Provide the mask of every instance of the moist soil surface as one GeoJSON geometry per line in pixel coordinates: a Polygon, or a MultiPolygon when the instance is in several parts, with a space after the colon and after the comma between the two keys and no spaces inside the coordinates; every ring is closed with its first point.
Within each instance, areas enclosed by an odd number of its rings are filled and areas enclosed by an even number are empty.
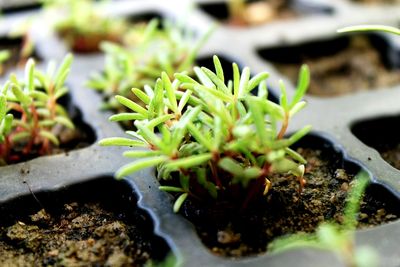
{"type": "Polygon", "coordinates": [[[165,257],[166,250],[154,236],[148,219],[139,212],[130,213],[129,217],[111,212],[104,209],[98,204],[80,204],[74,202],[63,205],[59,213],[48,213],[43,209],[24,220],[16,221],[14,225],[0,226],[0,251],[1,267],[16,266],[143,266],[151,259],[158,261],[165,257]]]}
{"type": "MultiPolygon", "coordinates": [[[[331,56],[315,58],[304,58],[303,62],[307,64],[310,68],[311,76],[311,82],[308,90],[308,94],[320,96],[336,96],[351,93],[362,90],[370,90],[394,86],[400,83],[400,70],[389,70],[383,63],[378,52],[370,43],[367,38],[360,36],[356,38],[353,38],[348,48],[341,51],[331,56]]],[[[297,83],[299,66],[298,64],[285,64],[277,63],[275,65],[279,71],[286,75],[295,84],[297,83]]]]}
{"type": "MultiPolygon", "coordinates": [[[[353,174],[347,173],[345,169],[338,169],[332,168],[332,163],[325,154],[318,150],[305,149],[299,148],[298,152],[306,158],[307,162],[305,178],[307,183],[300,196],[298,191],[299,185],[297,179],[290,176],[284,177],[280,176],[268,177],[272,183],[272,187],[266,196],[260,201],[252,201],[246,209],[221,205],[209,206],[205,207],[191,200],[186,201],[181,210],[184,216],[194,223],[198,233],[203,242],[214,254],[229,257],[238,257],[261,254],[267,250],[267,245],[274,239],[284,235],[302,232],[313,232],[321,222],[332,221],[340,223],[343,221],[343,212],[348,191],[352,184],[353,174]]],[[[370,227],[394,220],[399,217],[397,211],[383,200],[372,197],[367,193],[362,201],[359,216],[359,227],[370,227]]]]}

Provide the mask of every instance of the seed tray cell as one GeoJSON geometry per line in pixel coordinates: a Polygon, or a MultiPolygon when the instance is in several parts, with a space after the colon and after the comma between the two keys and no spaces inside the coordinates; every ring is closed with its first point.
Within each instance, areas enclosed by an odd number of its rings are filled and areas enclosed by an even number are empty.
{"type": "MultiPolygon", "coordinates": [[[[332,40],[346,40],[351,37],[336,34],[336,30],[344,26],[366,23],[377,23],[397,26],[400,9],[399,5],[361,5],[346,1],[302,1],[329,8],[329,13],[315,11],[311,16],[300,16],[287,21],[281,20],[251,28],[236,28],[222,24],[206,13],[203,7],[211,1],[179,1],[171,2],[138,0],[134,1],[117,1],[110,4],[110,15],[134,17],[147,20],[153,17],[187,18],[187,27],[200,35],[215,23],[219,25],[200,53],[198,64],[208,65],[212,54],[222,54],[222,64],[227,66],[234,60],[242,67],[249,66],[254,74],[263,71],[271,72],[268,81],[272,95],[279,95],[278,80],[282,78],[287,86],[289,97],[295,93],[295,81],[279,71],[271,57],[264,56],[268,50],[297,47],[302,52],[302,44],[318,41],[321,48],[332,40]],[[187,15],[188,6],[194,6],[193,13],[187,15]]],[[[313,132],[308,138],[309,143],[332,152],[337,163],[354,173],[361,169],[368,172],[373,182],[366,194],[380,201],[395,213],[399,213],[398,206],[400,199],[400,171],[389,164],[379,153],[381,148],[374,140],[380,139],[395,147],[400,143],[397,127],[400,110],[400,83],[368,91],[362,91],[330,98],[307,95],[308,107],[300,113],[291,125],[290,131],[294,131],[306,124],[313,124],[313,132]]],[[[110,177],[121,166],[130,161],[121,156],[123,149],[97,146],[98,141],[105,137],[125,136],[119,124],[107,122],[111,112],[99,111],[101,96],[85,87],[85,81],[93,71],[101,71],[104,58],[101,54],[76,55],[68,83],[71,88],[71,100],[82,113],[82,120],[93,129],[93,145],[65,154],[42,157],[25,162],[0,168],[0,203],[6,203],[14,199],[34,193],[54,191],[78,183],[84,183],[96,177],[110,177]]],[[[154,169],[147,169],[127,177],[128,183],[138,195],[138,206],[146,211],[153,220],[156,231],[167,243],[173,253],[184,266],[293,266],[343,266],[343,262],[331,253],[310,249],[298,249],[274,255],[265,254],[237,259],[229,259],[213,255],[202,243],[193,225],[182,216],[172,212],[172,195],[159,191],[154,169]]],[[[380,266],[399,266],[400,262],[400,220],[356,232],[356,245],[372,244],[380,255],[380,266]]],[[[37,43],[37,49],[45,64],[51,59],[60,60],[67,51],[66,46],[54,35],[45,35],[34,30],[32,34],[37,43]]],[[[400,48],[393,37],[379,37],[376,45],[381,52],[385,64],[398,68],[400,48]]],[[[5,16],[4,23],[12,23],[17,15],[5,16]]],[[[284,55],[298,51],[290,49],[279,51],[284,55]]],[[[337,49],[338,44],[328,46],[337,49]]]]}

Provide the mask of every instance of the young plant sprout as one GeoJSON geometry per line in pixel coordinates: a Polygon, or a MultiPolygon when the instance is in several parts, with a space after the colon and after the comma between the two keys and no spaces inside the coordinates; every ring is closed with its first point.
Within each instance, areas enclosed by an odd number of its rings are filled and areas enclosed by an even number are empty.
{"type": "Polygon", "coordinates": [[[9,133],[12,127],[13,115],[11,114],[7,114],[7,100],[6,96],[2,93],[1,92],[0,99],[0,144],[2,144],[6,141],[6,137],[9,133]]]}
{"type": "Polygon", "coordinates": [[[0,129],[1,133],[0,142],[0,161],[4,164],[20,161],[24,157],[31,157],[34,155],[42,155],[51,153],[52,147],[60,145],[58,136],[62,127],[73,129],[74,125],[65,110],[58,102],[61,97],[68,93],[68,89],[64,83],[70,70],[70,66],[72,62],[72,55],[67,55],[62,63],[55,73],[55,64],[50,64],[47,73],[37,70],[33,59],[29,59],[26,66],[24,79],[18,79],[13,73],[2,88],[0,99],[1,100],[0,113],[1,124],[0,129]]]}
{"type": "Polygon", "coordinates": [[[194,46],[192,33],[183,29],[177,25],[165,20],[161,29],[160,23],[157,19],[153,19],[146,25],[140,24],[133,27],[131,31],[127,35],[129,39],[127,46],[110,43],[103,43],[101,47],[105,54],[105,68],[103,73],[94,74],[88,84],[89,87],[102,92],[105,98],[104,108],[117,109],[121,107],[114,98],[115,95],[120,95],[136,100],[130,89],[135,88],[143,89],[145,85],[154,86],[156,79],[160,76],[162,71],[166,72],[169,78],[173,78],[174,73],[186,71],[190,72],[192,68],[198,52],[211,32],[206,33],[194,46]]]}
{"type": "Polygon", "coordinates": [[[343,224],[333,223],[323,223],[317,228],[316,233],[302,234],[297,234],[277,239],[269,245],[269,250],[274,253],[285,251],[291,249],[309,247],[331,251],[335,253],[342,258],[347,267],[371,267],[378,266],[378,256],[371,248],[365,247],[355,248],[355,231],[357,224],[357,216],[360,208],[360,204],[366,187],[369,183],[368,174],[364,172],[360,172],[355,178],[353,185],[346,202],[347,202],[344,213],[344,219],[343,224]]]}
{"type": "Polygon", "coordinates": [[[177,73],[173,82],[165,71],[152,87],[146,86],[144,91],[135,88],[131,91],[144,103],[144,107],[123,96],[116,96],[116,100],[131,111],[111,116],[110,121],[134,121],[137,131],[126,131],[130,138],[117,137],[104,139],[99,144],[109,146],[123,146],[145,148],[147,150],[134,150],[125,152],[124,156],[138,159],[118,170],[116,177],[121,178],[145,168],[157,166],[158,178],[165,182],[159,189],[178,194],[173,210],[177,212],[187,197],[207,201],[214,199],[218,200],[243,198],[242,207],[246,207],[250,200],[263,194],[267,195],[272,185],[268,178],[272,173],[291,173],[298,179],[300,193],[305,183],[303,176],[305,159],[289,147],[310,131],[310,125],[286,137],[287,126],[291,118],[307,104],[302,99],[309,82],[309,69],[305,66],[301,67],[300,79],[297,91],[291,101],[287,98],[285,86],[281,81],[280,105],[267,99],[268,93],[266,82],[269,73],[263,72],[250,79],[250,70],[247,66],[240,74],[238,64],[233,63],[233,81],[226,81],[221,63],[216,55],[214,58],[215,72],[203,67],[194,67],[198,82],[184,73],[177,73]],[[250,94],[258,86],[258,95],[250,94]]]}
{"type": "Polygon", "coordinates": [[[123,34],[127,28],[127,25],[125,21],[121,19],[108,17],[101,12],[96,4],[94,4],[92,0],[42,0],[45,4],[45,10],[52,15],[52,20],[54,20],[54,26],[57,33],[66,40],[70,47],[76,52],[86,53],[98,51],[100,42],[106,40],[114,42],[121,42],[123,34]]]}

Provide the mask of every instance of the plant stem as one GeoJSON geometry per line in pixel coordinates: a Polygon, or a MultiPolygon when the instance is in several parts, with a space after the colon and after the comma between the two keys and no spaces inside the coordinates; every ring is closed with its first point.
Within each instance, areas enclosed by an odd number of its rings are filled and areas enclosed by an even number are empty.
{"type": "Polygon", "coordinates": [[[280,139],[282,139],[284,136],[287,130],[289,121],[289,117],[287,112],[285,112],[285,116],[283,121],[282,124],[280,131],[277,138],[280,139]]]}
{"type": "Polygon", "coordinates": [[[260,177],[256,179],[254,183],[252,184],[248,194],[247,195],[245,200],[242,205],[241,210],[245,210],[250,202],[254,197],[260,190],[259,190],[262,186],[264,182],[264,176],[260,177]]]}
{"type": "Polygon", "coordinates": [[[216,164],[219,160],[219,155],[216,153],[214,153],[213,158],[216,154],[215,159],[213,159],[210,163],[210,164],[212,175],[214,179],[216,185],[222,190],[223,188],[223,186],[218,174],[218,169],[216,164]]]}

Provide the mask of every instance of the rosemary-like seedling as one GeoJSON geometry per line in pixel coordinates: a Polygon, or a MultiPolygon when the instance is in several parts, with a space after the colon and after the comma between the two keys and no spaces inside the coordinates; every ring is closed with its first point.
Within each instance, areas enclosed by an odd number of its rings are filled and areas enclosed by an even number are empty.
{"type": "Polygon", "coordinates": [[[86,86],[102,92],[105,98],[105,102],[103,108],[117,109],[121,107],[114,98],[115,95],[121,95],[135,100],[135,96],[131,93],[131,88],[138,88],[143,89],[145,85],[154,86],[156,79],[160,76],[163,71],[173,80],[174,73],[186,71],[190,72],[192,68],[198,52],[211,32],[211,30],[206,34],[193,46],[193,33],[182,28],[178,25],[166,20],[163,21],[163,27],[159,27],[160,23],[157,19],[153,19],[147,25],[139,24],[134,26],[127,35],[127,44],[124,46],[113,43],[103,43],[102,48],[106,56],[104,72],[94,74],[86,86]]]}
{"type": "Polygon", "coordinates": [[[72,49],[76,52],[92,52],[98,50],[100,42],[106,40],[116,42],[121,42],[123,34],[127,28],[127,24],[125,20],[106,16],[92,0],[42,0],[45,4],[45,10],[51,19],[57,33],[64,38],[72,49]]]}
{"type": "Polygon", "coordinates": [[[37,70],[33,59],[29,59],[26,66],[24,79],[18,79],[13,73],[2,88],[1,95],[0,117],[1,121],[0,158],[3,164],[13,162],[20,161],[23,156],[29,157],[33,154],[43,155],[51,153],[52,147],[60,145],[58,137],[61,126],[73,129],[74,126],[67,113],[64,109],[58,102],[61,97],[68,93],[68,89],[64,83],[70,70],[70,66],[72,62],[72,55],[67,55],[58,69],[56,73],[55,64],[50,64],[47,73],[37,70]]]}
{"type": "Polygon", "coordinates": [[[244,205],[257,194],[268,194],[271,184],[268,178],[272,173],[291,173],[299,180],[300,192],[305,182],[303,178],[305,159],[289,147],[309,132],[309,125],[287,137],[286,132],[290,119],[307,104],[302,99],[309,82],[309,72],[306,66],[302,66],[298,88],[291,102],[287,97],[285,87],[281,81],[281,94],[280,105],[267,99],[268,93],[266,82],[269,73],[263,72],[250,79],[250,69],[246,66],[241,74],[237,64],[233,63],[233,81],[226,81],[222,67],[218,57],[214,56],[215,72],[203,67],[194,67],[198,82],[184,73],[177,73],[173,82],[167,73],[163,72],[154,87],[146,86],[144,91],[135,88],[131,91],[146,105],[143,107],[123,96],[116,96],[116,100],[131,111],[111,116],[111,121],[134,121],[137,131],[126,131],[131,138],[114,137],[102,140],[100,145],[143,147],[149,150],[134,150],[125,152],[124,156],[138,159],[123,167],[116,173],[116,177],[121,178],[135,172],[148,167],[157,166],[159,179],[167,181],[170,185],[159,186],[161,190],[179,193],[173,209],[177,211],[188,196],[199,199],[233,197],[236,187],[244,189],[247,196],[244,205]],[[258,96],[250,94],[258,86],[258,96]]]}
{"type": "Polygon", "coordinates": [[[359,212],[360,206],[364,192],[369,182],[368,173],[362,172],[356,176],[346,202],[347,202],[344,213],[344,220],[343,224],[333,223],[323,223],[317,228],[316,233],[301,234],[297,234],[277,239],[269,245],[269,251],[276,253],[291,249],[309,247],[331,251],[335,253],[342,258],[347,267],[369,267],[378,266],[378,257],[372,249],[368,247],[355,248],[355,231],[357,224],[357,217],[359,212]]]}

